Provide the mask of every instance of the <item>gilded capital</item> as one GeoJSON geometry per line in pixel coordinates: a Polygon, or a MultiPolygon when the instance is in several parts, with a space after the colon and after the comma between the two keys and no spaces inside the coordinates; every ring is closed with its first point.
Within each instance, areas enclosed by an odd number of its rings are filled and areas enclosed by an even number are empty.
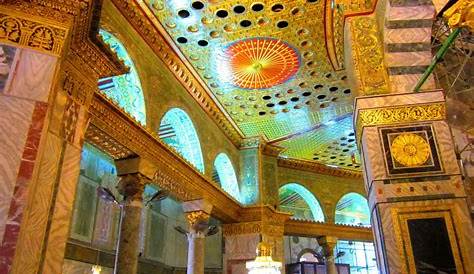
{"type": "Polygon", "coordinates": [[[203,211],[194,211],[192,212],[188,212],[186,213],[186,217],[188,224],[190,233],[196,233],[201,234],[205,232],[208,228],[208,223],[210,216],[211,215],[203,211]]]}
{"type": "Polygon", "coordinates": [[[450,8],[444,12],[443,16],[448,19],[448,25],[452,28],[456,28],[465,27],[469,29],[470,31],[474,31],[474,1],[470,0],[460,0],[453,4],[450,8]]]}
{"type": "Polygon", "coordinates": [[[119,193],[123,195],[125,201],[142,201],[142,197],[144,190],[145,185],[147,181],[146,177],[138,173],[128,174],[121,176],[119,182],[117,186],[119,193]]]}

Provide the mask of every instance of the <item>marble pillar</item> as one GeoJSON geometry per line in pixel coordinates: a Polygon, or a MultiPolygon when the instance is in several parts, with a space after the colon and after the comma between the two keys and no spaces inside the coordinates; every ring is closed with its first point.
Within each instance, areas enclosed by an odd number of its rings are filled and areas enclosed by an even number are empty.
{"type": "Polygon", "coordinates": [[[187,232],[188,245],[187,274],[204,274],[205,250],[205,239],[208,229],[208,222],[212,208],[211,204],[204,200],[187,201],[183,203],[183,209],[186,215],[186,218],[188,222],[188,234],[187,232]]]}
{"type": "Polygon", "coordinates": [[[383,273],[418,273],[422,268],[445,269],[459,273],[473,273],[474,243],[472,226],[460,169],[456,157],[450,128],[446,120],[446,106],[443,91],[382,95],[356,98],[354,121],[363,164],[365,185],[367,189],[379,271],[383,273]]]}
{"type": "Polygon", "coordinates": [[[117,254],[118,258],[117,270],[116,273],[123,274],[132,274],[137,273],[140,235],[140,227],[143,204],[143,197],[142,199],[145,184],[144,184],[140,174],[128,174],[120,178],[118,189],[124,198],[120,206],[121,208],[121,216],[120,237],[117,254]]]}
{"type": "Polygon", "coordinates": [[[121,206],[122,214],[117,256],[117,269],[116,273],[121,274],[133,274],[137,273],[138,267],[138,258],[140,247],[140,227],[143,204],[143,194],[145,185],[153,177],[154,167],[148,160],[137,157],[120,160],[116,160],[115,164],[117,168],[117,174],[120,178],[118,189],[123,196],[123,200],[120,205],[121,206]]]}
{"type": "Polygon", "coordinates": [[[318,237],[318,242],[321,247],[323,248],[325,256],[325,262],[326,266],[327,274],[336,274],[338,273],[336,264],[334,251],[337,244],[337,239],[336,237],[328,236],[324,236],[319,238],[318,237]]]}

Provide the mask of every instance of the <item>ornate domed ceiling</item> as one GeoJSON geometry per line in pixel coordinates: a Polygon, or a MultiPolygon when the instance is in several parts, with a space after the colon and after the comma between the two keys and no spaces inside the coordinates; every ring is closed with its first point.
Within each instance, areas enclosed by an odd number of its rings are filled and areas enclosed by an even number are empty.
{"type": "MultiPolygon", "coordinates": [[[[356,147],[353,141],[352,106],[353,97],[343,67],[342,8],[324,0],[260,1],[211,0],[207,1],[179,0],[145,0],[148,7],[190,64],[199,75],[246,137],[264,135],[272,143],[286,149],[280,156],[315,161],[329,165],[358,170],[358,156],[356,147]]],[[[350,1],[351,7],[356,9],[358,4],[350,1]]]]}

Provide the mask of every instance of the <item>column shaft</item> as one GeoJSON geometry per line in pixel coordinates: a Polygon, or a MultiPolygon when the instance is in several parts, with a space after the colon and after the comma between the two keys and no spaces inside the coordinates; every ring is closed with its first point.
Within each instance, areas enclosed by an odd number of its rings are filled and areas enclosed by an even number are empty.
{"type": "Polygon", "coordinates": [[[205,237],[196,233],[190,232],[188,235],[188,251],[187,270],[187,274],[203,274],[205,265],[204,264],[205,242],[205,237]]]}

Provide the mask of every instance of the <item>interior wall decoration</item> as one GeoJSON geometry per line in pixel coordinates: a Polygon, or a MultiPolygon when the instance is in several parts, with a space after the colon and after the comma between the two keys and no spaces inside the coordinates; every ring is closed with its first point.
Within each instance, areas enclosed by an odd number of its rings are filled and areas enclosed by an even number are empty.
{"type": "Polygon", "coordinates": [[[119,105],[122,109],[144,126],[146,123],[146,113],[144,96],[138,74],[134,64],[123,44],[112,34],[102,29],[99,32],[104,42],[108,44],[112,50],[116,53],[119,58],[124,61],[125,65],[129,67],[130,71],[126,74],[117,76],[100,79],[98,85],[100,90],[119,105]]]}
{"type": "Polygon", "coordinates": [[[413,175],[429,172],[438,172],[442,171],[441,161],[440,161],[434,133],[431,125],[425,124],[425,125],[401,127],[381,128],[380,132],[383,142],[383,148],[385,156],[387,170],[389,175],[413,175]]]}

